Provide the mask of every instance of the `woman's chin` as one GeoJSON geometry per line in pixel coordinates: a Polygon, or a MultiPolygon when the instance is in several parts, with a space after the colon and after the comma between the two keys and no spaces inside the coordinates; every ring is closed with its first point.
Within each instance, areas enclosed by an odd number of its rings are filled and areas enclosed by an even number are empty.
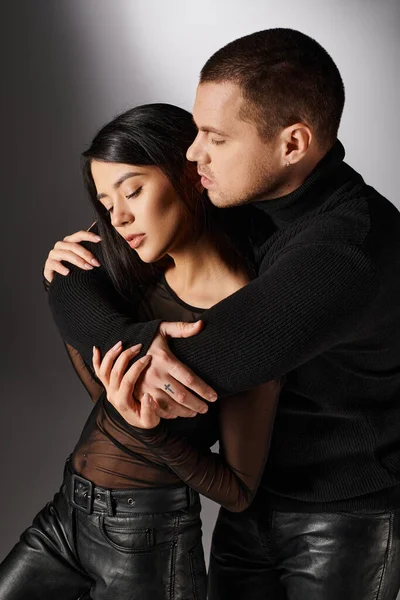
{"type": "Polygon", "coordinates": [[[142,250],[136,250],[137,253],[139,257],[142,262],[147,264],[151,264],[159,260],[159,256],[152,253],[146,252],[142,250]]]}

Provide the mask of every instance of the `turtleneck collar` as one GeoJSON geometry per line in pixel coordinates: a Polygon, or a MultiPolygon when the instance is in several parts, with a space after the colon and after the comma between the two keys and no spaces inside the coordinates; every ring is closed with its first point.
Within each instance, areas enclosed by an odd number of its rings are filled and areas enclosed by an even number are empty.
{"type": "Polygon", "coordinates": [[[320,204],[325,191],[330,185],[330,176],[343,162],[345,151],[343,146],[338,139],[334,145],[321,160],[301,186],[289,194],[275,199],[258,201],[251,205],[262,210],[270,216],[278,228],[290,223],[311,210],[320,204]]]}

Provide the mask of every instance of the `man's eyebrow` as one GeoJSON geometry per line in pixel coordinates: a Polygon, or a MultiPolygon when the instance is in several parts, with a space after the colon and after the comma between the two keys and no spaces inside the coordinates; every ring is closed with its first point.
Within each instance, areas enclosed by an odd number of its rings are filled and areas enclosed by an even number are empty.
{"type": "Polygon", "coordinates": [[[208,133],[214,133],[221,136],[228,137],[229,137],[227,133],[223,132],[223,131],[213,127],[209,126],[199,127],[199,131],[202,131],[208,133]]]}
{"type": "MultiPolygon", "coordinates": [[[[122,175],[113,185],[113,189],[117,189],[121,186],[123,182],[132,177],[143,175],[143,173],[139,172],[129,172],[122,175]]],[[[96,197],[99,201],[103,198],[107,197],[107,194],[103,194],[101,193],[96,196],[96,197]]]]}
{"type": "Polygon", "coordinates": [[[199,127],[193,117],[193,121],[198,130],[198,131],[202,131],[208,133],[214,133],[225,137],[229,137],[229,135],[221,130],[218,129],[210,126],[203,126],[199,127]]]}

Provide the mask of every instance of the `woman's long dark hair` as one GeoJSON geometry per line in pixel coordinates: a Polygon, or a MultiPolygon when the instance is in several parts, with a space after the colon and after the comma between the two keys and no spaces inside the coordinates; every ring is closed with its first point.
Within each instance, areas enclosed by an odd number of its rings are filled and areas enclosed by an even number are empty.
{"type": "Polygon", "coordinates": [[[156,279],[164,269],[166,264],[165,259],[153,264],[144,263],[112,226],[109,213],[99,201],[91,170],[91,162],[94,160],[135,165],[157,166],[164,172],[184,202],[193,218],[194,228],[193,235],[197,240],[205,231],[209,234],[227,265],[234,270],[245,269],[252,278],[254,274],[245,223],[240,210],[234,209],[217,209],[209,200],[205,193],[200,194],[190,179],[187,167],[186,153],[197,133],[191,114],[182,108],[167,104],[158,103],[139,106],[131,109],[118,116],[99,131],[93,140],[88,150],[83,153],[83,172],[85,183],[92,203],[98,216],[98,232],[102,239],[103,264],[110,275],[115,286],[122,295],[130,297],[137,285],[148,284],[156,279]]]}

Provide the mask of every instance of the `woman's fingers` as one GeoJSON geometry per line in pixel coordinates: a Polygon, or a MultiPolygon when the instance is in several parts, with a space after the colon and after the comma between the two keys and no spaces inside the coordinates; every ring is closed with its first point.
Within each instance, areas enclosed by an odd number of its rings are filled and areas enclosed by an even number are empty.
{"type": "Polygon", "coordinates": [[[67,241],[78,242],[78,243],[82,241],[88,241],[97,243],[97,242],[101,241],[101,237],[93,232],[88,230],[81,230],[79,231],[74,233],[70,235],[65,236],[64,240],[67,241]]]}
{"type": "Polygon", "coordinates": [[[100,350],[95,346],[93,346],[93,352],[92,363],[94,371],[97,377],[100,379],[99,374],[101,362],[101,357],[100,350]]]}
{"type": "Polygon", "coordinates": [[[94,370],[96,375],[107,389],[109,387],[109,383],[111,371],[115,360],[122,349],[122,342],[120,341],[107,352],[102,360],[101,359],[100,350],[94,346],[93,349],[93,357],[92,361],[94,370]]]}
{"type": "Polygon", "coordinates": [[[47,259],[44,268],[43,274],[46,280],[51,283],[54,277],[54,273],[58,273],[65,276],[69,274],[69,269],[60,262],[55,260],[47,259]]]}
{"type": "Polygon", "coordinates": [[[89,263],[84,259],[73,251],[66,249],[56,249],[56,248],[49,252],[48,258],[46,262],[46,266],[48,266],[48,262],[52,260],[54,264],[61,264],[61,261],[65,261],[69,263],[73,264],[82,269],[91,270],[94,268],[94,265],[89,263]]]}
{"type": "Polygon", "coordinates": [[[151,362],[151,357],[152,356],[148,355],[136,361],[128,370],[125,374],[121,382],[120,389],[122,396],[132,396],[135,384],[140,375],[151,362]]]}
{"type": "Polygon", "coordinates": [[[140,418],[141,426],[144,428],[152,428],[158,425],[160,419],[157,415],[155,411],[156,406],[151,394],[145,393],[141,400],[140,418]]]}
{"type": "Polygon", "coordinates": [[[90,264],[94,266],[100,266],[99,261],[95,258],[93,254],[79,243],[72,240],[67,242],[65,238],[63,241],[57,241],[52,251],[50,251],[49,255],[52,259],[55,252],[65,251],[75,255],[81,258],[85,263],[90,264]]]}
{"type": "Polygon", "coordinates": [[[130,362],[135,358],[142,348],[142,344],[137,344],[121,353],[115,361],[112,368],[110,375],[109,385],[111,390],[120,390],[122,380],[126,373],[126,370],[130,362]]]}
{"type": "Polygon", "coordinates": [[[99,267],[100,263],[92,253],[81,245],[81,242],[86,241],[97,243],[101,241],[101,237],[90,231],[80,231],[68,236],[61,241],[56,242],[54,248],[50,251],[44,267],[44,276],[47,281],[52,282],[55,272],[65,276],[69,274],[69,269],[60,261],[66,261],[82,269],[91,270],[94,266],[99,267]]]}

